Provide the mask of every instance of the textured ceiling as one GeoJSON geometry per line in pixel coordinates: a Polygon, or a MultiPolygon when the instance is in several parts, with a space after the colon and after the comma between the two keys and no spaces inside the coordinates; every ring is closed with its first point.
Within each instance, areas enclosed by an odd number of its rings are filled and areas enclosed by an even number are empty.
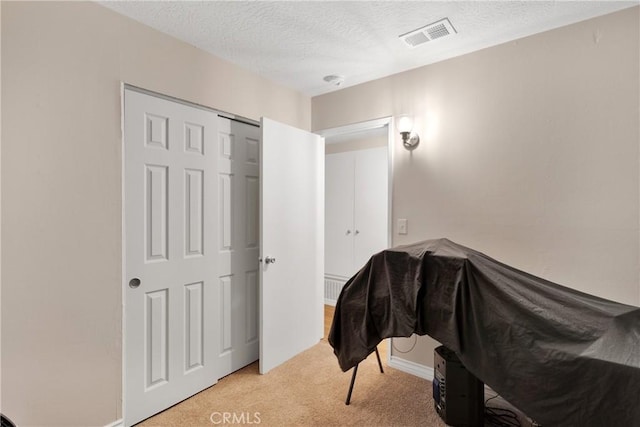
{"type": "Polygon", "coordinates": [[[629,1],[347,1],[104,1],[99,3],[113,10],[243,67],[274,81],[312,96],[338,89],[322,80],[324,76],[332,74],[344,75],[346,79],[341,88],[350,86],[453,57],[639,4],[638,0],[629,1]],[[438,20],[448,17],[458,33],[409,49],[400,40],[398,36],[438,20]]]}

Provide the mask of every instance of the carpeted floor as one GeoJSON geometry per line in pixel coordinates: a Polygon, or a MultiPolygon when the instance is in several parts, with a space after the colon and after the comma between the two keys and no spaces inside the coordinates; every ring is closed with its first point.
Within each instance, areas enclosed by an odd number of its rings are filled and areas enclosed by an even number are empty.
{"type": "Polygon", "coordinates": [[[360,365],[350,407],[344,404],[352,372],[342,373],[326,339],[318,344],[265,375],[259,375],[257,362],[220,380],[216,385],[143,422],[139,426],[204,426],[237,424],[258,424],[266,426],[446,426],[434,411],[430,382],[388,367],[383,360],[384,374],[379,372],[374,354],[360,365]]]}
{"type": "MultiPolygon", "coordinates": [[[[419,378],[391,368],[385,363],[387,348],[385,340],[378,346],[385,371],[384,375],[379,372],[375,355],[371,355],[360,365],[350,407],[344,404],[352,372],[342,373],[331,348],[326,340],[334,313],[334,307],[325,306],[325,337],[318,344],[265,375],[259,375],[258,361],[222,379],[215,385],[139,424],[142,427],[160,426],[175,427],[199,427],[221,425],[306,426],[407,426],[446,427],[433,408],[431,382],[419,378]]],[[[491,406],[513,410],[512,406],[500,398],[493,398],[491,406]]],[[[518,420],[513,425],[532,426],[531,421],[518,412],[518,420]]],[[[491,392],[486,398],[493,397],[491,392]]]]}

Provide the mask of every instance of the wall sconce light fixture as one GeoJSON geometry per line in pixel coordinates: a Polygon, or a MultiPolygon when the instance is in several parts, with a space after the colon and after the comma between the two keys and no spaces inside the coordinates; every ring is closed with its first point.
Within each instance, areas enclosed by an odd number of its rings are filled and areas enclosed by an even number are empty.
{"type": "Polygon", "coordinates": [[[413,126],[413,121],[411,117],[406,115],[402,115],[404,116],[400,116],[397,122],[397,128],[400,133],[402,137],[402,141],[404,146],[407,150],[411,150],[415,149],[418,145],[420,141],[419,134],[412,132],[413,126]]]}

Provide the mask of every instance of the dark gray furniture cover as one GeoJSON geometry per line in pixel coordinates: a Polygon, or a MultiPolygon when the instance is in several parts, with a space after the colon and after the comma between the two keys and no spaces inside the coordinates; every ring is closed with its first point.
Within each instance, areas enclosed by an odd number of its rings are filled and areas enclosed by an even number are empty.
{"type": "Polygon", "coordinates": [[[368,356],[383,338],[427,334],[456,352],[468,370],[533,419],[545,426],[640,426],[640,308],[602,299],[549,282],[498,262],[483,254],[445,239],[438,239],[386,250],[375,255],[344,287],[338,299],[329,339],[343,371],[348,370],[368,356]]]}

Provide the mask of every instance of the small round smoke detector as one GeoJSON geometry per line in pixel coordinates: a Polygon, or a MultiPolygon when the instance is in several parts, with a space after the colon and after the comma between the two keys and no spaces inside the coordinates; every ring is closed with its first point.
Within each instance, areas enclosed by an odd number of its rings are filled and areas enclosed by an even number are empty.
{"type": "Polygon", "coordinates": [[[336,86],[340,86],[344,83],[345,79],[345,77],[340,75],[328,75],[323,78],[324,81],[328,83],[336,86]]]}

